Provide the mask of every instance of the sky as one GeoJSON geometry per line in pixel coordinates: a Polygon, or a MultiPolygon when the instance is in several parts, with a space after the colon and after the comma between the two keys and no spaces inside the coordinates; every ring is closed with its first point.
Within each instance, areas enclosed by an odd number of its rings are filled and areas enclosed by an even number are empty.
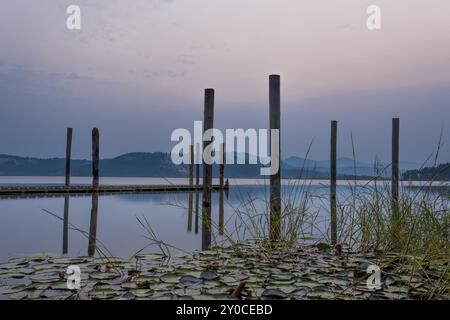
{"type": "Polygon", "coordinates": [[[391,118],[400,117],[400,156],[403,161],[424,162],[437,148],[441,132],[443,138],[439,158],[440,162],[450,161],[450,2],[446,0],[345,0],[339,1],[311,0],[68,0],[0,0],[0,154],[43,157],[64,157],[66,127],[74,127],[73,158],[90,158],[91,128],[99,127],[101,157],[112,157],[132,151],[170,151],[175,144],[169,140],[175,128],[193,129],[194,120],[202,120],[204,88],[215,88],[215,128],[268,128],[268,75],[281,75],[282,156],[305,156],[312,141],[309,158],[325,160],[329,157],[330,120],[338,120],[338,156],[353,156],[352,137],[356,158],[361,161],[390,160],[391,118]],[[366,28],[367,7],[374,4],[381,8],[381,30],[371,31],[366,28]],[[81,30],[68,30],[66,8],[73,4],[81,7],[81,30]]]}

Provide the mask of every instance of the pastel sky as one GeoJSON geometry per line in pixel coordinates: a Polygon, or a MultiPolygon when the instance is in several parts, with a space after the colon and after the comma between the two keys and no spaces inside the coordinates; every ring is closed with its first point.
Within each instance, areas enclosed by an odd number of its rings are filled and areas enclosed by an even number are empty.
{"type": "Polygon", "coordinates": [[[204,88],[211,87],[216,89],[215,123],[217,128],[268,128],[268,76],[273,73],[281,74],[282,114],[282,142],[283,158],[292,155],[305,156],[309,143],[314,140],[309,158],[328,159],[330,120],[339,120],[338,155],[352,156],[351,132],[353,136],[358,160],[371,161],[376,157],[386,160],[390,158],[390,126],[392,117],[401,117],[401,160],[421,162],[436,150],[441,130],[444,138],[439,161],[450,161],[450,2],[446,0],[194,0],[62,0],[1,0],[0,5],[0,153],[43,157],[64,156],[65,127],[74,127],[74,158],[88,158],[90,154],[90,134],[92,127],[100,128],[102,157],[111,157],[134,151],[169,151],[174,144],[170,140],[170,133],[177,128],[192,128],[194,120],[202,120],[204,88]],[[366,8],[372,4],[380,5],[382,12],[382,30],[370,32],[366,26],[366,8]],[[81,6],[82,29],[74,32],[66,28],[66,8],[72,4],[81,6]]]}

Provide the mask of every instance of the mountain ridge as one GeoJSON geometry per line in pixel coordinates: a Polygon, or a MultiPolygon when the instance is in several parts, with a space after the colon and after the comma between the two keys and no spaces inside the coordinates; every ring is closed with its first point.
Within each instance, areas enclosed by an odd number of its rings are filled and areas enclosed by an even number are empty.
{"type": "MultiPolygon", "coordinates": [[[[186,177],[188,173],[188,165],[174,165],[170,158],[170,153],[160,152],[130,152],[111,158],[100,159],[100,176],[121,177],[186,177]]],[[[0,154],[0,176],[61,176],[65,174],[65,158],[48,158],[26,157],[4,154],[0,154]]],[[[308,178],[325,179],[329,178],[329,160],[314,160],[293,156],[282,160],[282,175],[287,178],[308,178]]],[[[368,178],[377,176],[387,178],[391,170],[385,170],[381,173],[377,172],[375,166],[346,157],[342,157],[337,160],[337,167],[338,177],[345,178],[353,177],[368,178]]],[[[260,164],[233,165],[225,164],[226,176],[232,178],[259,178],[260,164]]],[[[71,176],[91,176],[91,161],[86,159],[72,159],[71,164],[71,176]]],[[[400,163],[401,171],[416,169],[410,162],[400,163]]],[[[213,175],[218,177],[218,165],[213,165],[213,175]]],[[[247,154],[246,159],[252,156],[247,154]]]]}

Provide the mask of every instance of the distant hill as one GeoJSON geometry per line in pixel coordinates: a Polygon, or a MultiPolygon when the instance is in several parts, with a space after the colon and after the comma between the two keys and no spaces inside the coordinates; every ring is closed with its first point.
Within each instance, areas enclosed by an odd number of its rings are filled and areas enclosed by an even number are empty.
{"type": "MultiPolygon", "coordinates": [[[[186,176],[188,169],[184,166],[176,166],[172,163],[168,154],[159,152],[151,153],[145,153],[137,152],[135,153],[128,153],[112,159],[102,159],[99,164],[101,176],[128,177],[177,177],[186,176]]],[[[6,155],[0,155],[0,175],[17,176],[63,176],[65,173],[65,158],[60,158],[42,159],[21,157],[6,155]]],[[[90,176],[92,171],[91,160],[71,160],[71,174],[74,176],[90,176]]]]}
{"type": "Polygon", "coordinates": [[[450,181],[450,163],[446,163],[433,167],[427,167],[420,169],[416,170],[412,170],[406,171],[403,175],[403,180],[420,181],[450,181]]]}
{"type": "MultiPolygon", "coordinates": [[[[100,175],[112,177],[186,177],[188,173],[188,165],[174,165],[170,158],[170,154],[159,152],[147,153],[139,152],[125,154],[114,158],[100,160],[100,175]]],[[[44,159],[6,155],[0,155],[0,176],[63,176],[65,172],[65,158],[54,158],[44,159]]],[[[298,157],[291,157],[283,160],[282,169],[282,177],[289,178],[324,179],[329,178],[329,161],[308,160],[298,157]]],[[[338,158],[337,167],[338,178],[345,179],[352,179],[356,171],[356,178],[363,179],[377,176],[376,170],[369,164],[361,162],[356,162],[356,168],[352,159],[348,158],[338,158]]],[[[226,176],[230,178],[260,178],[260,164],[232,165],[226,164],[225,168],[226,176]]],[[[91,176],[91,160],[72,160],[71,165],[71,176],[91,176]]],[[[218,177],[218,167],[216,164],[213,168],[213,176],[218,177]]],[[[382,176],[389,176],[390,172],[388,169],[382,176]]],[[[238,155],[247,159],[250,155],[238,155]]],[[[406,167],[401,164],[402,170],[406,167]]]]}

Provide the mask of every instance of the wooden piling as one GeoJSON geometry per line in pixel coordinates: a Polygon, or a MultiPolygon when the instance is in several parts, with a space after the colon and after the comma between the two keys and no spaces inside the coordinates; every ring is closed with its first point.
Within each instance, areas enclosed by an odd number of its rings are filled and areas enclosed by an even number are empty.
{"type": "Polygon", "coordinates": [[[392,177],[391,181],[392,195],[392,200],[396,205],[398,201],[399,189],[399,126],[400,126],[399,122],[399,118],[393,118],[392,121],[392,177]]]}
{"type": "Polygon", "coordinates": [[[99,131],[97,127],[92,130],[92,165],[93,185],[92,201],[89,234],[88,253],[89,256],[94,256],[96,249],[96,236],[97,230],[98,208],[98,200],[99,174],[99,131]]]}
{"type": "Polygon", "coordinates": [[[401,250],[401,243],[399,240],[399,236],[402,232],[402,227],[398,200],[399,194],[399,118],[392,118],[392,162],[391,193],[392,198],[391,201],[391,212],[392,245],[394,250],[401,250]]]}
{"type": "MultiPolygon", "coordinates": [[[[211,198],[212,176],[212,165],[205,163],[203,156],[203,198],[202,205],[202,249],[206,250],[210,247],[211,241],[211,198]]],[[[214,89],[205,89],[204,112],[204,124],[203,133],[210,129],[214,128],[214,89]]],[[[204,149],[208,146],[213,142],[210,141],[204,141],[204,149]]]]}
{"type": "Polygon", "coordinates": [[[99,183],[99,130],[95,127],[92,131],[92,165],[93,185],[93,189],[98,189],[99,183]]]}
{"type": "Polygon", "coordinates": [[[331,241],[332,245],[337,243],[337,205],[336,200],[337,178],[337,121],[331,121],[331,134],[330,169],[330,208],[331,220],[330,218],[331,241]]]}
{"type": "MultiPolygon", "coordinates": [[[[280,166],[278,172],[270,176],[270,240],[279,240],[281,224],[281,161],[279,161],[280,166]]],[[[270,115],[270,129],[273,130],[275,129],[280,131],[280,75],[270,75],[269,80],[269,93],[270,115]]],[[[280,158],[281,156],[281,151],[280,138],[281,134],[279,133],[278,150],[272,150],[272,142],[271,145],[270,150],[272,157],[276,152],[280,158]]]]}
{"type": "Polygon", "coordinates": [[[65,186],[68,187],[70,186],[70,181],[71,161],[71,157],[72,137],[72,133],[73,129],[71,128],[67,128],[67,132],[66,151],[66,158],[65,177],[65,186]]]}

